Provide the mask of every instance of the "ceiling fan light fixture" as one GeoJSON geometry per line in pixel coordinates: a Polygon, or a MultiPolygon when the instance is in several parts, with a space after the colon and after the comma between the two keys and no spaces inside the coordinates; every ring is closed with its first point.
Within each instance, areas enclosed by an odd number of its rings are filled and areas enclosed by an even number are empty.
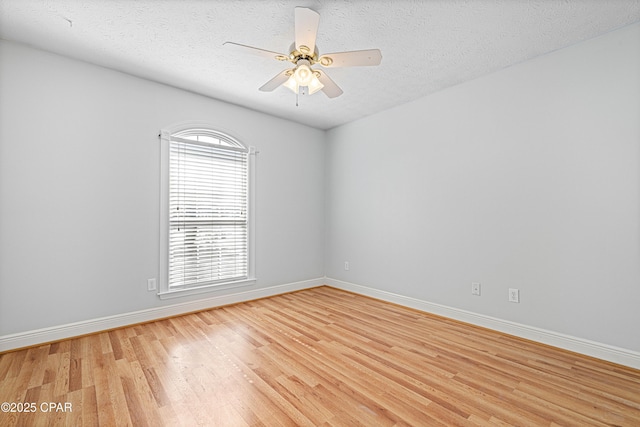
{"type": "Polygon", "coordinates": [[[314,74],[308,86],[309,90],[309,95],[311,95],[320,90],[324,87],[324,86],[314,74]]]}
{"type": "Polygon", "coordinates": [[[311,78],[308,85],[303,85],[299,84],[295,78],[295,75],[291,75],[283,85],[289,89],[294,93],[299,94],[301,88],[308,87],[308,95],[311,95],[322,89],[324,86],[315,75],[311,78]]]}
{"type": "Polygon", "coordinates": [[[308,94],[310,95],[322,89],[324,86],[319,80],[316,72],[310,68],[310,63],[306,60],[299,60],[296,67],[288,79],[283,85],[288,88],[293,92],[297,94],[300,93],[300,88],[308,87],[308,94]]]}
{"type": "Polygon", "coordinates": [[[314,76],[313,72],[310,67],[310,63],[306,60],[299,60],[295,69],[294,73],[294,77],[300,86],[308,86],[312,80],[314,76]]]}
{"type": "Polygon", "coordinates": [[[299,85],[294,77],[293,73],[283,85],[289,89],[293,92],[297,94],[299,91],[299,85]]]}

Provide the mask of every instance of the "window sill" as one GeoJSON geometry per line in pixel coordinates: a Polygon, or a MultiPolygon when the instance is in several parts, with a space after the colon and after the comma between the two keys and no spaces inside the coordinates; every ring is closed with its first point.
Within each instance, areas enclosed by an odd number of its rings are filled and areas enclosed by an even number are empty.
{"type": "Polygon", "coordinates": [[[178,289],[160,292],[157,294],[161,300],[181,297],[200,294],[209,293],[230,289],[252,286],[256,283],[256,278],[251,278],[238,281],[214,284],[202,286],[183,289],[178,289]]]}

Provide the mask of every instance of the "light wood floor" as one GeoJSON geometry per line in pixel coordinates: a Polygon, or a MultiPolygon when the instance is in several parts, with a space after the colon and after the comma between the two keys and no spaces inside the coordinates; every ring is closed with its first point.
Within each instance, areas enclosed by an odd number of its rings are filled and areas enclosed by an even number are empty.
{"type": "Polygon", "coordinates": [[[640,426],[640,371],[600,361],[326,287],[322,287],[31,348],[0,355],[0,402],[21,402],[35,413],[0,412],[0,426],[64,425],[141,426],[232,426],[325,425],[366,426],[509,425],[640,426]]]}

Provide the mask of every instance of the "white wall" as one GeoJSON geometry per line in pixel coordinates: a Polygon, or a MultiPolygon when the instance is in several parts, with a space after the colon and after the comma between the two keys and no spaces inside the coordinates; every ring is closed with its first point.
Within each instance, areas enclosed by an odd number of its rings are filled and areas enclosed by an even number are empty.
{"type": "Polygon", "coordinates": [[[626,349],[640,352],[640,117],[640,23],[518,65],[328,132],[327,171],[327,232],[325,270],[328,277],[347,282],[626,349]],[[507,288],[520,288],[520,304],[507,301],[507,288]],[[471,296],[471,281],[482,282],[482,297],[471,296]],[[350,271],[344,271],[344,261],[350,261],[350,271]]]}
{"type": "Polygon", "coordinates": [[[261,151],[257,160],[257,289],[323,277],[323,238],[324,132],[152,82],[8,42],[0,41],[0,336],[136,311],[201,297],[164,301],[146,290],[147,278],[158,277],[159,189],[159,129],[186,120],[209,122],[261,151]]]}

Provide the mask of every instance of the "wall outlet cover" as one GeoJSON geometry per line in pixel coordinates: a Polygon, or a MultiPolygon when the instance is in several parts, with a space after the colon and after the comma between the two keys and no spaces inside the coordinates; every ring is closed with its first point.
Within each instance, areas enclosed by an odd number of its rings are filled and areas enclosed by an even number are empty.
{"type": "Polygon", "coordinates": [[[478,297],[481,293],[481,284],[478,282],[472,282],[471,287],[472,296],[473,295],[477,295],[478,297]]]}

